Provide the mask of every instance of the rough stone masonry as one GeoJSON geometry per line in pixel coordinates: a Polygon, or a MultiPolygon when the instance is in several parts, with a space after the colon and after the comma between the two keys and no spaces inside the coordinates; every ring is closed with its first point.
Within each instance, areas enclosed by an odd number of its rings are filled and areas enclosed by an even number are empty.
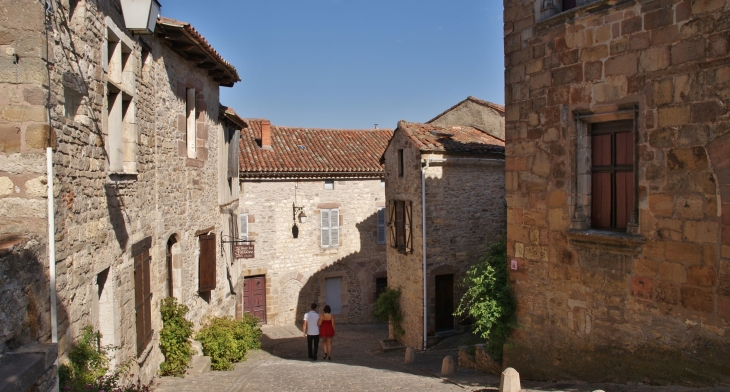
{"type": "Polygon", "coordinates": [[[730,237],[730,9],[727,0],[645,0],[580,2],[571,10],[567,2],[511,0],[505,1],[506,121],[506,181],[508,212],[508,247],[510,257],[518,261],[520,269],[511,273],[518,304],[518,329],[505,348],[505,366],[516,367],[525,378],[628,382],[677,383],[696,385],[730,385],[730,237]],[[624,184],[616,184],[615,193],[600,193],[597,173],[599,137],[593,131],[616,123],[629,124],[628,148],[613,150],[626,153],[629,173],[624,184]],[[606,196],[608,212],[624,206],[631,221],[621,230],[596,229],[599,214],[594,207],[606,196]],[[620,189],[637,204],[622,202],[617,195],[620,189]]]}

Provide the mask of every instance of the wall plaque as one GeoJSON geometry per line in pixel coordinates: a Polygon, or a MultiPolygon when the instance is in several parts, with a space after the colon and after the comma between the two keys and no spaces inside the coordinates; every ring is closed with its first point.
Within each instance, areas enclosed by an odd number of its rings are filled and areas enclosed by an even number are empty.
{"type": "Polygon", "coordinates": [[[238,259],[247,258],[254,258],[254,244],[249,244],[247,245],[234,245],[233,248],[234,258],[238,259]]]}

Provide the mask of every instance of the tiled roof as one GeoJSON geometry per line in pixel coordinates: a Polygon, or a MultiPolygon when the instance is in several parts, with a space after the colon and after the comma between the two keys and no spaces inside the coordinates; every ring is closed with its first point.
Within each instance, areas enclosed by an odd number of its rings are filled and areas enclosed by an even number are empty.
{"type": "Polygon", "coordinates": [[[183,57],[197,63],[200,68],[208,69],[209,75],[224,85],[231,86],[236,82],[240,81],[240,78],[235,67],[225,60],[208,42],[199,32],[188,23],[165,17],[159,17],[156,25],[162,29],[156,29],[155,34],[160,37],[170,42],[173,49],[183,57]],[[192,42],[195,49],[182,48],[192,42]],[[176,49],[176,45],[180,45],[176,49]]]}
{"type": "Polygon", "coordinates": [[[494,103],[476,98],[472,96],[468,96],[467,98],[461,101],[443,112],[427,122],[427,123],[431,123],[435,121],[444,115],[462,104],[467,101],[470,101],[478,104],[498,111],[505,114],[505,107],[494,103]]]}
{"type": "Polygon", "coordinates": [[[232,108],[224,106],[225,105],[220,105],[220,117],[228,120],[240,127],[243,128],[247,126],[245,121],[240,117],[237,114],[232,108]]]}
{"type": "Polygon", "coordinates": [[[411,123],[400,120],[396,132],[402,131],[414,144],[420,151],[427,152],[469,154],[504,154],[505,148],[505,142],[494,137],[485,132],[473,127],[461,126],[446,127],[420,123],[411,123]]]}
{"type": "Polygon", "coordinates": [[[383,129],[367,130],[314,129],[270,125],[272,149],[262,149],[260,145],[262,119],[244,119],[248,126],[241,131],[239,159],[241,177],[267,177],[307,175],[330,175],[334,177],[345,176],[382,176],[384,169],[378,161],[393,134],[392,130],[383,129]]]}

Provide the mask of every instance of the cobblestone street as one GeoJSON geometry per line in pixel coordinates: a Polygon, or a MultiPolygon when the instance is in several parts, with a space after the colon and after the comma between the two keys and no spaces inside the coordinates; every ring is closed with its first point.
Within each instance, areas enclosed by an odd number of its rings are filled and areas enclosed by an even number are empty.
{"type": "MultiPolygon", "coordinates": [[[[245,362],[237,364],[233,371],[217,371],[183,378],[163,377],[157,381],[154,390],[158,392],[173,392],[284,391],[498,391],[499,377],[460,368],[452,378],[440,378],[441,361],[445,355],[453,355],[456,359],[456,348],[467,336],[449,338],[425,353],[417,352],[416,363],[408,365],[403,363],[404,353],[400,351],[385,353],[379,352],[377,340],[387,337],[387,328],[382,325],[340,325],[333,346],[333,361],[321,361],[323,353],[320,346],[318,361],[307,360],[306,341],[296,327],[263,326],[262,350],[250,351],[245,362]]],[[[729,391],[727,388],[694,389],[677,387],[632,386],[612,384],[544,383],[523,381],[523,391],[592,391],[596,390],[638,392],[679,391],[729,391]]]]}

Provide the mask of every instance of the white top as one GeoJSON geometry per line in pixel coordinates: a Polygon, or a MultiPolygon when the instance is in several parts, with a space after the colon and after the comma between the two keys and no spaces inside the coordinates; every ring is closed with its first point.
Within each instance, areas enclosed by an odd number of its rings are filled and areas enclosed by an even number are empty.
{"type": "Polygon", "coordinates": [[[307,321],[307,332],[306,330],[307,335],[318,335],[320,334],[319,330],[319,326],[317,325],[319,317],[318,313],[312,310],[304,315],[304,321],[307,321]]]}

